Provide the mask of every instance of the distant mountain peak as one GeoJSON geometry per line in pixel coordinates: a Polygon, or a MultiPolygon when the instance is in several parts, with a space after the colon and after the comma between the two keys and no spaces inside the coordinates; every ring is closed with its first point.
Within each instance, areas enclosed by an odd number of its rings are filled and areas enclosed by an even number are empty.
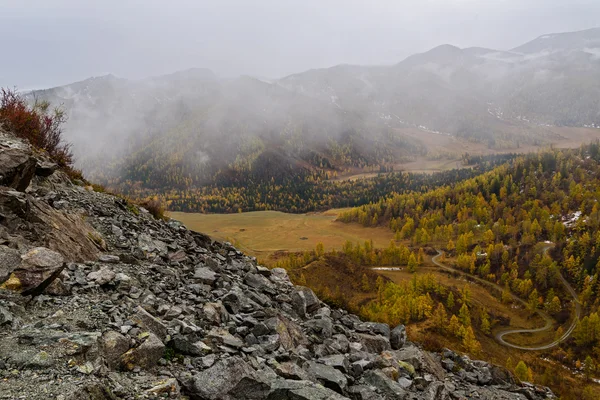
{"type": "Polygon", "coordinates": [[[527,54],[537,53],[545,51],[567,51],[580,50],[589,47],[600,47],[600,28],[593,28],[585,30],[570,32],[544,34],[529,42],[510,50],[518,53],[527,54]]]}

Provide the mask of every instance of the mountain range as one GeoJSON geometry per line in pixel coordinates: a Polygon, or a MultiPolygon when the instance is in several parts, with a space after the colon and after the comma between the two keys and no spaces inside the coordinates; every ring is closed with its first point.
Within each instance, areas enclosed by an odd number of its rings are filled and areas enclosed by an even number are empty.
{"type": "Polygon", "coordinates": [[[73,143],[79,166],[93,179],[112,185],[161,189],[204,184],[215,181],[215,177],[264,170],[258,178],[283,179],[290,171],[382,165],[427,155],[429,147],[419,137],[419,132],[436,133],[483,144],[491,149],[514,149],[524,144],[537,145],[551,143],[558,135],[550,127],[600,127],[600,28],[585,31],[544,35],[509,51],[480,48],[460,48],[446,44],[409,57],[395,65],[379,66],[340,65],[324,69],[315,69],[274,80],[243,76],[233,79],[223,79],[207,69],[194,69],[141,80],[128,80],[109,75],[50,89],[28,93],[28,97],[47,100],[66,109],[69,119],[65,135],[73,143]]]}

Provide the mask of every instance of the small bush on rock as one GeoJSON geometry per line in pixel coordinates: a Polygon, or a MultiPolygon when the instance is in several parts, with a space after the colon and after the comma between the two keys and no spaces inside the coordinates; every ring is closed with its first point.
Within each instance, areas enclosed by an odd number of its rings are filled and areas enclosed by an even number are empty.
{"type": "Polygon", "coordinates": [[[62,136],[62,126],[66,121],[65,111],[58,107],[51,109],[49,103],[45,101],[36,101],[33,105],[29,105],[26,100],[15,91],[10,89],[0,88],[0,126],[19,137],[28,141],[36,148],[45,150],[48,154],[61,168],[72,170],[73,156],[69,144],[64,142],[62,136]]]}

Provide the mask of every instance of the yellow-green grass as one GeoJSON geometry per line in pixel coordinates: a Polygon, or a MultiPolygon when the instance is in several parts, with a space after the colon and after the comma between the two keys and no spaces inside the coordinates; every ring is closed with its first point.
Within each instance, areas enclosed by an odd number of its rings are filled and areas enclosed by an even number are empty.
{"type": "Polygon", "coordinates": [[[216,240],[228,240],[235,243],[238,248],[249,254],[264,260],[278,252],[298,252],[314,250],[319,242],[323,243],[326,251],[334,249],[339,250],[347,240],[362,243],[372,239],[376,247],[387,247],[393,238],[393,233],[386,227],[367,228],[357,224],[347,224],[334,221],[343,209],[333,209],[323,213],[291,214],[273,211],[265,211],[234,214],[208,214],[173,212],[167,213],[170,217],[182,222],[190,229],[204,233],[216,240]]]}

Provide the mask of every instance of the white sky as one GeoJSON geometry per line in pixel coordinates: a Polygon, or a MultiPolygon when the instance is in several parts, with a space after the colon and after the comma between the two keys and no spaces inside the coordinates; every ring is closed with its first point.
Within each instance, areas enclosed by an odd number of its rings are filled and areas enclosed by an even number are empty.
{"type": "Polygon", "coordinates": [[[195,67],[207,67],[223,77],[247,74],[275,78],[312,68],[326,67],[342,63],[361,64],[389,64],[398,62],[412,53],[425,51],[440,44],[448,43],[463,47],[477,46],[504,49],[512,48],[546,33],[580,30],[600,26],[600,0],[321,0],[0,0],[0,85],[27,89],[54,86],[109,73],[128,78],[140,78],[195,67]]]}

